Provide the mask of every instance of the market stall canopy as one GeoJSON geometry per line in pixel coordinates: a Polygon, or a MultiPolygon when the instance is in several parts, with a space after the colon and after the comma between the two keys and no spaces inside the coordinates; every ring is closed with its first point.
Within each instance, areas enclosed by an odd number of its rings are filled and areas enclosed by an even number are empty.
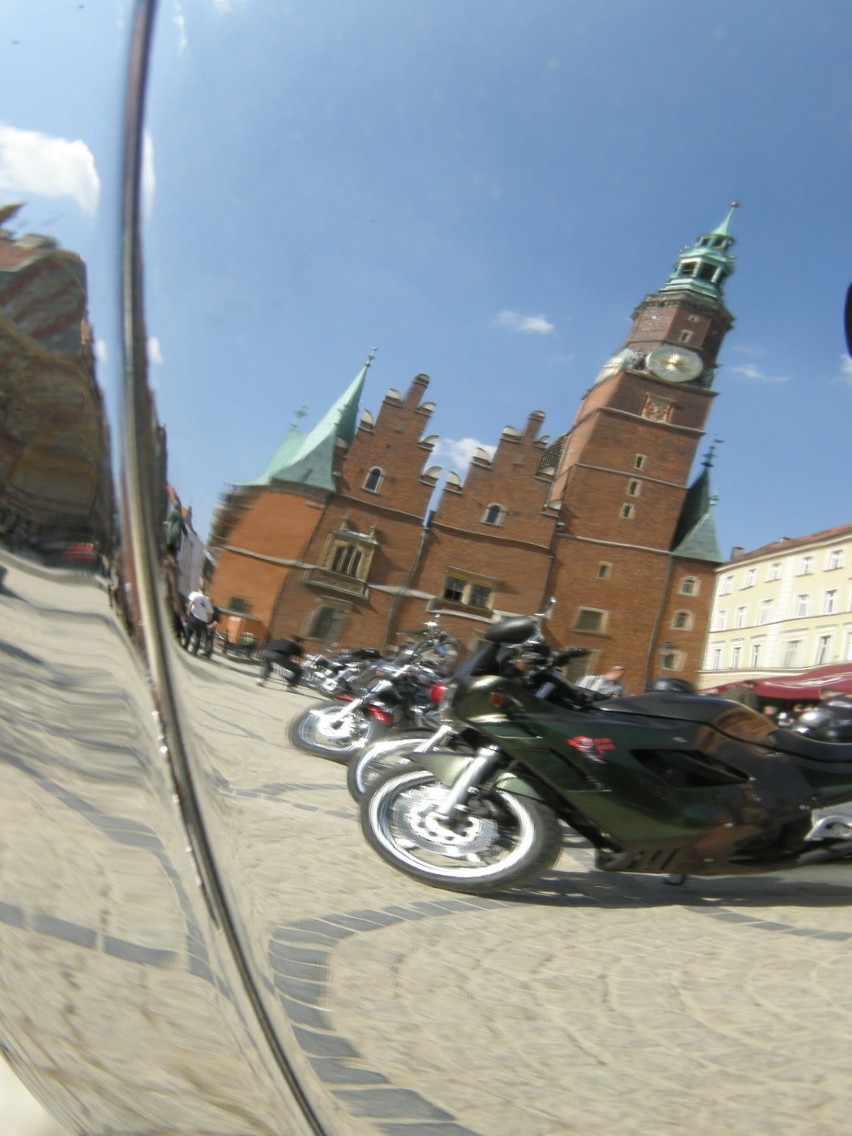
{"type": "MultiPolygon", "coordinates": [[[[754,679],[754,689],[758,697],[792,700],[817,700],[824,689],[831,689],[852,695],[852,662],[839,664],[831,664],[818,667],[794,675],[767,676],[754,679]]],[[[737,680],[707,689],[701,693],[715,693],[724,695],[726,690],[741,684],[743,680],[737,680]]]]}

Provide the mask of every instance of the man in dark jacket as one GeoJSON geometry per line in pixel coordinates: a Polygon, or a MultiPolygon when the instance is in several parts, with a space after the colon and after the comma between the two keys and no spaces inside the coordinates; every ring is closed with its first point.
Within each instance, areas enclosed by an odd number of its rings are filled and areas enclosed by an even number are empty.
{"type": "Polygon", "coordinates": [[[257,685],[263,686],[270,675],[274,664],[280,665],[289,675],[287,685],[289,690],[296,689],[302,673],[302,667],[294,660],[305,655],[302,648],[303,638],[294,635],[291,639],[278,639],[270,641],[260,652],[260,657],[262,664],[261,676],[257,681],[257,685]]]}

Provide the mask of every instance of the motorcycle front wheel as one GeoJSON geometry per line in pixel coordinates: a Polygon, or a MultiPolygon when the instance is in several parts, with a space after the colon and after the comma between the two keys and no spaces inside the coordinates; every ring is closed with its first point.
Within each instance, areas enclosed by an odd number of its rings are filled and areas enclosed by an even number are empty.
{"type": "Polygon", "coordinates": [[[373,717],[360,711],[348,714],[343,713],[344,708],[340,703],[310,707],[291,722],[289,729],[289,741],[296,747],[304,751],[346,763],[355,755],[387,733],[388,728],[373,717]]]}
{"type": "Polygon", "coordinates": [[[361,803],[361,827],[366,840],[387,863],[417,880],[439,888],[479,895],[517,886],[546,872],[556,861],[561,851],[561,829],[554,812],[541,802],[492,788],[472,800],[466,815],[449,821],[440,814],[448,789],[428,771],[413,768],[387,771],[368,788],[361,803]]]}
{"type": "Polygon", "coordinates": [[[390,769],[411,768],[410,754],[430,736],[431,731],[418,731],[383,739],[366,747],[359,753],[350,759],[347,769],[347,788],[354,801],[360,802],[369,786],[390,769]]]}

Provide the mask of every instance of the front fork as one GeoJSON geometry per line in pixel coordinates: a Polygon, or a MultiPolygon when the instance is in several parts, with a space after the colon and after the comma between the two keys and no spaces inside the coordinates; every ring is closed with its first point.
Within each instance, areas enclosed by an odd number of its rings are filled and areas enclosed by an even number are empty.
{"type": "Polygon", "coordinates": [[[498,746],[489,745],[480,747],[462,775],[452,785],[436,813],[437,817],[444,822],[449,822],[455,817],[466,811],[466,803],[474,788],[478,783],[486,778],[497,764],[501,752],[498,746]]]}

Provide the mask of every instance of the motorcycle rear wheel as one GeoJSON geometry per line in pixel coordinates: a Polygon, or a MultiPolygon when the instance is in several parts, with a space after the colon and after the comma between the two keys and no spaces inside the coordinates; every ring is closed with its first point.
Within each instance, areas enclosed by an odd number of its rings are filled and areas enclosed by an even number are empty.
{"type": "Polygon", "coordinates": [[[448,789],[428,771],[414,767],[402,770],[390,770],[368,787],[361,804],[361,829],[368,843],[387,863],[413,878],[434,887],[477,895],[515,887],[544,873],[556,862],[561,850],[562,836],[559,821],[550,808],[540,802],[495,789],[487,791],[472,802],[470,812],[463,820],[451,825],[441,819],[439,811],[448,789]]]}
{"type": "Polygon", "coordinates": [[[348,715],[341,715],[342,707],[340,703],[310,707],[291,721],[288,733],[290,742],[298,749],[343,763],[348,763],[350,759],[388,732],[388,727],[370,715],[359,712],[348,715]]]}

